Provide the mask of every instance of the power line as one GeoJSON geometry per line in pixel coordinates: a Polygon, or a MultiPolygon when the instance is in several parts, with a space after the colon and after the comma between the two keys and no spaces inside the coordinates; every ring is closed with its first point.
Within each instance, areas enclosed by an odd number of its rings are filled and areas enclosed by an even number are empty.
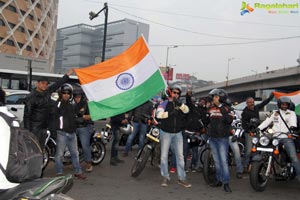
{"type": "MultiPolygon", "coordinates": [[[[247,42],[240,42],[224,43],[200,44],[148,44],[149,46],[154,47],[166,47],[170,46],[187,47],[197,47],[214,46],[227,46],[242,45],[253,44],[262,43],[275,42],[285,40],[295,39],[299,39],[300,37],[300,36],[294,36],[292,37],[286,37],[274,39],[264,40],[253,41],[247,42]]],[[[125,45],[130,45],[132,44],[126,43],[122,44],[125,45]]],[[[115,44],[113,43],[107,43],[110,44],[115,44]]]]}
{"type": "MultiPolygon", "coordinates": [[[[277,40],[282,38],[250,38],[240,37],[228,36],[213,34],[198,32],[186,29],[173,26],[165,24],[158,22],[156,22],[152,20],[146,19],[142,17],[140,17],[118,9],[113,7],[109,7],[112,9],[117,11],[128,15],[136,18],[141,19],[145,21],[147,21],[151,23],[159,25],[173,29],[182,31],[195,34],[208,36],[211,37],[222,38],[231,39],[248,40],[260,40],[258,41],[265,40],[277,40]]],[[[294,37],[298,37],[296,36],[291,36],[294,37]]]]}
{"type": "MultiPolygon", "coordinates": [[[[250,25],[248,24],[256,25],[269,26],[287,28],[300,28],[300,26],[294,25],[275,24],[265,23],[249,21],[243,21],[228,19],[224,19],[208,17],[195,15],[191,15],[182,13],[176,13],[165,11],[150,9],[140,8],[136,7],[128,6],[117,4],[108,4],[114,6],[127,8],[131,9],[135,9],[141,11],[153,12],[167,15],[178,16],[190,17],[194,18],[198,18],[206,20],[218,21],[225,22],[236,23],[250,25]]],[[[100,3],[95,1],[90,0],[86,0],[93,3],[100,3]]]]}

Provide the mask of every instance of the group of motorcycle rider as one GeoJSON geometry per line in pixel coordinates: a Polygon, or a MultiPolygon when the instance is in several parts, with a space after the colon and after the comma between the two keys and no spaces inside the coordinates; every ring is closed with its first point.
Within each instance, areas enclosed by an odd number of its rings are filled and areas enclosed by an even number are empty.
{"type": "MultiPolygon", "coordinates": [[[[153,107],[150,102],[146,102],[129,113],[129,115],[125,113],[111,117],[113,139],[110,164],[114,166],[123,162],[118,155],[118,141],[121,127],[133,121],[134,133],[130,135],[125,148],[124,157],[128,156],[135,134],[139,134],[139,148],[143,147],[147,126],[146,115],[150,116],[155,110],[154,117],[159,121],[161,154],[160,161],[160,171],[162,178],[161,187],[167,187],[170,181],[169,160],[169,151],[171,150],[174,157],[173,167],[175,167],[178,175],[177,183],[187,188],[192,186],[187,180],[186,176],[187,164],[187,157],[192,149],[192,158],[190,169],[195,170],[198,163],[198,146],[191,145],[192,136],[206,134],[209,139],[209,143],[215,164],[217,181],[209,186],[216,187],[223,186],[224,192],[233,192],[229,186],[230,176],[227,156],[229,148],[235,141],[232,135],[232,128],[231,124],[235,117],[226,91],[222,89],[214,89],[209,93],[207,98],[196,100],[192,95],[192,91],[186,91],[186,103],[182,103],[180,97],[182,92],[181,87],[176,85],[166,89],[166,98],[153,107]]],[[[65,146],[69,148],[72,158],[72,162],[75,172],[75,177],[82,180],[87,179],[82,170],[79,161],[76,132],[78,134],[83,147],[87,173],[92,171],[91,155],[89,141],[93,124],[91,120],[86,102],[82,90],[76,92],[71,85],[66,83],[74,70],[70,70],[64,77],[48,87],[49,81],[42,78],[38,80],[36,89],[31,92],[26,101],[24,116],[24,126],[37,136],[42,148],[45,144],[45,136],[44,131],[49,128],[49,121],[55,121],[50,129],[56,130],[57,152],[55,158],[56,172],[58,176],[63,174],[62,156],[65,146]],[[51,93],[59,89],[59,99],[55,102],[50,98],[51,93]],[[73,96],[75,103],[71,102],[73,96]]],[[[246,105],[242,114],[242,126],[245,131],[245,150],[242,164],[238,150],[234,150],[235,156],[237,178],[242,178],[242,173],[247,173],[249,169],[249,164],[251,157],[251,134],[252,130],[249,126],[250,120],[254,118],[259,119],[259,110],[273,99],[275,95],[271,94],[264,102],[255,105],[253,97],[246,98],[246,105]]],[[[292,107],[293,103],[289,97],[285,96],[278,99],[278,110],[274,112],[255,129],[263,130],[272,124],[275,132],[284,133],[295,132],[297,128],[297,117],[292,107]]],[[[300,162],[297,156],[295,144],[291,138],[283,137],[281,139],[296,171],[297,177],[300,182],[300,162]]],[[[3,106],[4,100],[0,104],[3,106]]],[[[6,187],[1,185],[2,189],[6,187]]]]}
{"type": "MultiPolygon", "coordinates": [[[[216,172],[216,182],[209,185],[213,187],[218,187],[223,186],[225,192],[232,192],[229,184],[230,176],[228,162],[228,154],[229,146],[232,147],[236,144],[236,138],[232,134],[232,128],[231,124],[236,117],[234,113],[226,91],[222,89],[215,89],[211,91],[206,99],[210,103],[205,103],[205,100],[201,99],[202,103],[192,101],[192,92],[188,91],[186,95],[186,105],[179,100],[181,93],[181,88],[177,86],[173,86],[167,90],[168,95],[167,99],[160,103],[156,111],[156,117],[160,122],[161,163],[160,168],[162,179],[161,187],[167,187],[170,180],[169,172],[173,172],[172,167],[176,167],[178,178],[178,184],[187,187],[191,187],[191,184],[187,182],[185,173],[187,153],[189,148],[185,145],[188,133],[201,134],[206,131],[209,140],[209,144],[215,164],[216,172]],[[171,163],[171,171],[168,171],[168,164],[169,148],[176,157],[176,165],[171,163]]],[[[242,178],[242,173],[248,173],[251,156],[252,139],[251,134],[253,127],[249,127],[250,119],[257,119],[259,122],[259,110],[271,101],[274,97],[273,92],[269,97],[261,103],[256,105],[252,96],[246,99],[247,106],[244,109],[242,115],[242,123],[245,130],[245,152],[244,161],[242,165],[240,150],[238,147],[232,150],[235,155],[236,171],[237,178],[242,178]]],[[[254,129],[261,131],[267,128],[271,123],[274,132],[285,133],[295,133],[297,129],[297,118],[292,106],[293,104],[290,98],[285,95],[277,99],[278,110],[273,112],[270,116],[257,127],[254,129]]],[[[298,179],[300,182],[300,163],[297,154],[294,140],[286,136],[279,140],[284,146],[295,170],[298,179]]],[[[196,161],[192,159],[191,168],[195,167],[198,157],[196,153],[191,154],[196,157],[196,161]]]]}

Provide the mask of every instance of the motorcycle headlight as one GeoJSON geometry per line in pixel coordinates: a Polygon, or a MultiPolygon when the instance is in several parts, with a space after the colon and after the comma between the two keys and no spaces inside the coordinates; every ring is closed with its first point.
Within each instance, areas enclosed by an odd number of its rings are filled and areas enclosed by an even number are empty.
{"type": "Polygon", "coordinates": [[[97,131],[94,135],[95,138],[101,138],[102,133],[98,132],[97,131]]]}
{"type": "Polygon", "coordinates": [[[277,146],[279,143],[280,142],[276,139],[273,139],[272,144],[273,146],[277,146]]]}
{"type": "Polygon", "coordinates": [[[267,146],[269,144],[270,140],[268,137],[264,136],[263,136],[259,139],[259,143],[263,146],[267,146]]]}
{"type": "Polygon", "coordinates": [[[259,143],[258,142],[258,138],[257,137],[253,137],[252,139],[252,143],[255,144],[259,143]]]}
{"type": "Polygon", "coordinates": [[[156,137],[159,135],[159,129],[157,128],[153,128],[152,131],[152,135],[156,137]]]}

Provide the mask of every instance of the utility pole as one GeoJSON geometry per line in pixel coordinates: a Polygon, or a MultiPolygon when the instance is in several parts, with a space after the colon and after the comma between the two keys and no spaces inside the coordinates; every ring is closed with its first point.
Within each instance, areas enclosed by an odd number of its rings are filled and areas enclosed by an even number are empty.
{"type": "Polygon", "coordinates": [[[166,67],[167,73],[166,72],[167,76],[167,84],[169,84],[169,70],[168,61],[169,49],[172,48],[176,48],[179,46],[175,45],[173,46],[171,46],[167,47],[166,63],[166,67]]]}
{"type": "Polygon", "coordinates": [[[102,52],[102,56],[101,61],[103,62],[105,59],[105,54],[106,44],[107,28],[108,12],[108,6],[106,1],[104,4],[104,6],[98,13],[94,13],[92,10],[89,14],[89,19],[92,20],[97,17],[98,17],[101,12],[104,11],[105,16],[104,31],[103,41],[102,52]]]}
{"type": "Polygon", "coordinates": [[[226,88],[228,86],[229,76],[230,62],[232,60],[236,58],[231,57],[233,58],[228,58],[227,69],[226,82],[226,88]]]}

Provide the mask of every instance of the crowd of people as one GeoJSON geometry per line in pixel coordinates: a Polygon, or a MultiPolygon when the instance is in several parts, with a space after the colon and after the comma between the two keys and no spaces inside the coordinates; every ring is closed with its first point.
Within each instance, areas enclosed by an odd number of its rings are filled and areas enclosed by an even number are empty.
{"type": "MultiPolygon", "coordinates": [[[[192,91],[188,90],[185,96],[185,104],[181,100],[182,89],[178,86],[167,88],[165,98],[155,105],[150,100],[128,112],[117,115],[110,118],[113,137],[111,149],[110,165],[115,166],[125,162],[120,158],[118,150],[121,128],[131,123],[134,131],[128,137],[125,149],[122,155],[126,158],[130,153],[134,138],[138,136],[138,146],[140,150],[143,146],[148,127],[147,119],[152,116],[159,122],[161,155],[160,160],[160,173],[162,177],[161,187],[167,187],[170,181],[170,173],[177,173],[178,178],[177,183],[187,188],[193,186],[188,182],[186,172],[199,170],[199,164],[198,145],[192,142],[204,134],[205,138],[209,138],[209,143],[216,169],[216,181],[209,186],[216,187],[223,186],[224,192],[232,192],[230,185],[230,175],[227,156],[230,147],[233,151],[236,167],[236,178],[242,178],[243,174],[248,172],[251,155],[251,130],[249,126],[250,120],[254,118],[259,119],[259,110],[267,104],[275,97],[272,93],[263,103],[255,105],[253,97],[248,97],[242,115],[242,125],[245,137],[245,150],[243,160],[237,144],[236,139],[232,134],[232,123],[236,116],[233,111],[226,91],[222,89],[213,89],[206,98],[194,99],[192,91]],[[172,152],[171,163],[169,167],[169,151],[172,152]],[[186,161],[191,157],[191,162],[186,161]]],[[[64,175],[63,155],[66,145],[70,152],[75,177],[81,180],[88,179],[84,174],[79,161],[77,137],[80,141],[84,152],[85,172],[92,172],[93,168],[91,160],[90,139],[94,125],[91,119],[84,92],[78,84],[76,88],[67,83],[69,77],[73,72],[72,68],[68,73],[51,86],[46,78],[42,78],[37,81],[36,88],[30,93],[25,102],[24,127],[32,132],[37,138],[43,150],[45,146],[46,131],[51,130],[56,136],[56,143],[55,167],[57,176],[64,175]],[[58,91],[59,97],[55,102],[50,96],[53,91],[58,91]]],[[[278,101],[278,111],[275,112],[256,128],[262,130],[272,123],[277,132],[287,133],[297,128],[297,118],[295,112],[291,109],[292,101],[287,97],[281,97],[278,101]]],[[[285,146],[297,174],[300,181],[300,162],[297,156],[294,142],[289,138],[282,138],[281,141],[285,146]]],[[[4,103],[4,99],[0,99],[1,107],[4,103]]]]}

